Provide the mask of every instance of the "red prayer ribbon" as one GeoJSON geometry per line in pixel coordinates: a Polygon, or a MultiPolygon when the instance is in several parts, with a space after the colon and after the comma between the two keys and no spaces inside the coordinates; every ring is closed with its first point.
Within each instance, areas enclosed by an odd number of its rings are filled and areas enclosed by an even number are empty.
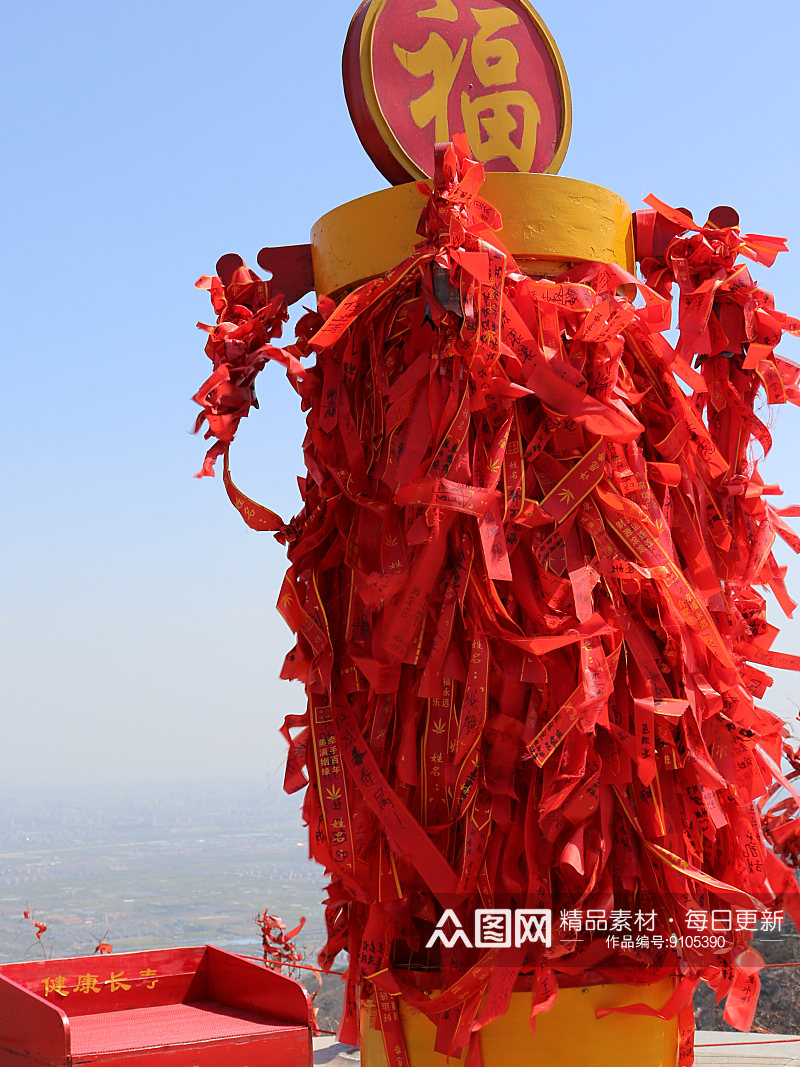
{"type": "Polygon", "coordinates": [[[775,352],[782,332],[800,329],[751,278],[738,256],[769,266],[783,241],[695,222],[651,197],[671,237],[642,263],[642,280],[611,264],[582,264],[556,279],[528,279],[491,234],[498,221],[478,196],[483,170],[457,145],[445,149],[420,220],[420,244],[403,263],[301,321],[295,346],[271,346],[286,311],[252,272],[240,267],[230,285],[209,281],[219,323],[207,329],[214,372],[196,397],[216,439],[203,472],[224,451],[226,490],[247,523],[287,541],[291,564],[279,605],[297,640],[282,673],[306,684],[310,715],[287,719],[287,789],[303,788],[312,853],[329,871],[327,968],[342,948],[351,952],[342,1038],[355,1041],[361,988],[373,992],[390,1062],[406,1067],[395,997],[400,996],[436,1021],[438,1049],[480,1058],[470,1034],[502,1010],[515,983],[527,974],[534,1016],[552,1004],[556,982],[650,982],[671,974],[679,980],[665,1012],[681,1018],[681,1063],[691,1063],[689,1000],[701,977],[727,998],[726,1019],[747,1029],[756,1008],[760,959],[749,948],[749,931],[733,929],[724,947],[609,945],[600,935],[580,942],[557,922],[569,910],[651,907],[666,932],[687,935],[687,913],[785,908],[800,919],[792,865],[800,852],[796,800],[775,800],[786,727],[759,702],[772,681],[760,667],[799,669],[800,658],[774,651],[761,587],[769,586],[789,614],[793,608],[771,548],[778,535],[798,551],[800,540],[784,520],[798,511],[770,507],[751,445],[768,452],[772,438],[753,408],[762,392],[770,403],[800,403],[800,370],[775,352]],[[254,377],[269,360],[281,362],[308,415],[302,512],[288,524],[235,489],[226,464],[230,441],[252,402],[254,377]],[[427,943],[444,909],[451,908],[467,928],[476,907],[553,909],[553,945],[527,944],[518,952],[427,943]],[[673,285],[678,287],[679,340],[674,348],[666,338],[673,285]]]}

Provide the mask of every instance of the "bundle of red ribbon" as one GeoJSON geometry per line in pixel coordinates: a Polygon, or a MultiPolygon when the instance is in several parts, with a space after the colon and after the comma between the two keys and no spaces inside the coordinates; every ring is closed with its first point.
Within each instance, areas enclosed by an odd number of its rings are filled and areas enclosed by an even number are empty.
{"type": "MultiPolygon", "coordinates": [[[[526,277],[495,236],[501,220],[478,196],[483,169],[453,145],[440,154],[413,255],[396,268],[300,320],[297,343],[284,350],[270,345],[284,315],[282,303],[245,267],[227,284],[210,282],[219,318],[206,346],[216,371],[197,395],[215,437],[205,474],[250,406],[254,373],[270,360],[281,361],[308,414],[303,511],[288,525],[238,492],[225,471],[229,494],[252,527],[278,531],[291,560],[278,607],[298,638],[281,675],[305,683],[308,714],[287,718],[287,791],[303,788],[312,855],[330,872],[324,966],[347,950],[350,972],[342,1038],[357,1041],[359,995],[373,991],[392,1064],[404,1064],[396,995],[428,1014],[438,1025],[437,1050],[477,1049],[476,1030],[504,1012],[513,989],[527,980],[534,1016],[552,1004],[558,985],[614,981],[644,983],[675,974],[677,991],[662,1013],[690,1023],[692,993],[701,977],[727,998],[726,1019],[747,1029],[757,1001],[760,958],[749,946],[754,915],[782,907],[797,917],[795,875],[764,841],[764,800],[778,783],[787,727],[759,704],[771,681],[763,666],[800,669],[800,659],[770,650],[778,630],[767,622],[761,587],[770,587],[787,615],[794,609],[771,549],[777,536],[800,548],[784,518],[800,511],[772,507],[752,452],[770,449],[770,433],[753,408],[762,387],[769,403],[800,402],[800,370],[774,352],[782,331],[800,332],[736,261],[740,255],[768,265],[784,243],[711,224],[702,227],[657,201],[638,219],[643,281],[612,264],[582,264],[555,280],[526,277]],[[467,925],[476,908],[553,909],[553,941],[473,950],[458,940],[425,948],[445,908],[467,925]],[[608,914],[634,908],[655,916],[668,937],[613,946],[605,934],[579,939],[558,917],[577,908],[608,914]],[[726,911],[736,918],[722,948],[687,937],[687,915],[726,911]],[[667,339],[673,282],[680,288],[680,340],[674,349],[667,339]]],[[[770,817],[784,844],[793,840],[794,799],[770,817]]]]}

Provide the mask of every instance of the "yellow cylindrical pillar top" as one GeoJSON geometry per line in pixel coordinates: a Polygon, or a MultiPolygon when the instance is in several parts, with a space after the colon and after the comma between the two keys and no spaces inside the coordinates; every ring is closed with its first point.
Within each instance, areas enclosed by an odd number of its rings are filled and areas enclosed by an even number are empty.
{"type": "MultiPolygon", "coordinates": [[[[557,175],[489,172],[479,195],[500,211],[504,225],[497,235],[525,273],[549,276],[582,261],[614,262],[633,273],[635,260],[631,208],[616,194],[598,185],[557,175]]],[[[336,297],[374,276],[384,273],[408,257],[419,240],[416,228],[425,200],[414,182],[366,195],[332,210],[317,221],[310,233],[316,292],[336,297]]]]}

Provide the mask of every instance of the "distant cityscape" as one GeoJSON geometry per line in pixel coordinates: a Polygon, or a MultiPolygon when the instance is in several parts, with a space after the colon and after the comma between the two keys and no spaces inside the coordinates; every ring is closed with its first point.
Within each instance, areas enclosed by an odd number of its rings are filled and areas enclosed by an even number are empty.
{"type": "Polygon", "coordinates": [[[101,940],[111,944],[115,952],[211,943],[229,950],[260,957],[260,932],[253,919],[267,908],[294,926],[304,914],[308,921],[298,940],[303,950],[314,955],[323,942],[323,872],[308,859],[307,832],[300,819],[299,800],[254,784],[223,789],[155,789],[139,792],[43,790],[0,794],[0,963],[54,956],[91,955],[101,940]],[[22,917],[27,908],[32,919],[48,926],[39,943],[33,925],[22,917]]]}

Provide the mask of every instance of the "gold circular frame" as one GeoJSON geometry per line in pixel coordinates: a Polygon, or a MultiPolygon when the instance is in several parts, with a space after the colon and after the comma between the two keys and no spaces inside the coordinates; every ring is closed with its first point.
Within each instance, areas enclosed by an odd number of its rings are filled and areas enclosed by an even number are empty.
{"type": "MultiPolygon", "coordinates": [[[[381,137],[394,159],[409,174],[409,180],[429,180],[432,176],[423,172],[405,151],[393,131],[380,106],[375,85],[372,58],[373,37],[377,21],[388,0],[372,0],[364,18],[361,34],[359,57],[362,86],[368,111],[381,137]]],[[[554,39],[543,19],[528,0],[513,0],[525,10],[533,21],[546,46],[556,71],[562,103],[562,124],[554,155],[544,174],[558,174],[569,146],[572,124],[572,109],[571,94],[565,65],[554,39]]]]}

